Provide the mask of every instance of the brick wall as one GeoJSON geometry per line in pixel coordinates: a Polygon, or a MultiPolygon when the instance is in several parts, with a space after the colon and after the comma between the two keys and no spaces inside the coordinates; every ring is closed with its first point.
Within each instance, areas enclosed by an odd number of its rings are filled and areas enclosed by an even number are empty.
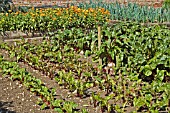
{"type": "Polygon", "coordinates": [[[77,3],[81,1],[82,2],[83,1],[84,2],[88,0],[12,0],[12,1],[16,6],[20,5],[21,6],[45,6],[60,5],[64,5],[68,3],[77,3]]]}
{"type": "MultiPolygon", "coordinates": [[[[73,3],[82,2],[86,2],[90,0],[12,0],[12,1],[16,6],[20,5],[25,6],[37,6],[52,5],[64,5],[68,3],[73,3]]],[[[139,3],[137,4],[143,5],[147,5],[151,6],[153,5],[155,7],[161,7],[164,0],[104,0],[102,1],[109,2],[115,2],[117,1],[121,3],[125,3],[126,4],[128,2],[139,3]]]]}

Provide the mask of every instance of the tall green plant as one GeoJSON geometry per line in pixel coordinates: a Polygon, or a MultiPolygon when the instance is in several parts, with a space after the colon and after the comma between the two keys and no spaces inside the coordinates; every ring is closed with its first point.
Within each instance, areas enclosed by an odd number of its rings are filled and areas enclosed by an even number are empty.
{"type": "MultiPolygon", "coordinates": [[[[100,2],[98,1],[97,3],[93,1],[90,1],[90,3],[79,3],[78,7],[83,8],[87,8],[87,9],[92,7],[93,8],[101,7],[104,8],[109,11],[111,15],[111,19],[114,20],[122,20],[129,21],[146,22],[165,22],[170,21],[170,8],[156,8],[152,7],[144,6],[143,7],[134,3],[128,3],[127,5],[119,4],[118,2],[114,3],[108,3],[100,2]]],[[[165,0],[164,5],[164,7],[170,7],[169,3],[170,4],[169,0],[165,0]]]]}
{"type": "Polygon", "coordinates": [[[163,4],[164,9],[165,8],[169,8],[170,10],[170,0],[165,0],[163,4]]]}

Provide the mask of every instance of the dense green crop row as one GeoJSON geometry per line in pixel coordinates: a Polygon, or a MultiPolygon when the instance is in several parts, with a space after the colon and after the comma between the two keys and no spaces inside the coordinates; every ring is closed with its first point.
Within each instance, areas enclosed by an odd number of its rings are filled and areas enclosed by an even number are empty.
{"type": "Polygon", "coordinates": [[[128,75],[132,72],[133,74],[136,73],[136,76],[144,75],[147,76],[154,76],[156,80],[157,79],[161,81],[163,80],[164,76],[169,76],[170,60],[170,45],[169,47],[170,39],[170,30],[167,29],[163,27],[158,26],[144,27],[138,24],[132,23],[125,23],[127,24],[122,23],[124,24],[119,24],[113,27],[108,28],[103,31],[104,35],[103,36],[103,43],[101,48],[100,55],[105,54],[107,54],[105,56],[107,59],[110,55],[118,70],[122,67],[127,67],[125,68],[133,69],[132,71],[128,71],[128,75]],[[162,75],[159,74],[162,73],[162,75]]]}
{"type": "Polygon", "coordinates": [[[130,21],[147,22],[165,22],[170,21],[170,9],[168,8],[156,8],[145,6],[140,6],[136,4],[132,3],[128,3],[128,5],[127,6],[119,4],[120,3],[107,3],[99,2],[94,2],[91,0],[91,2],[89,3],[81,3],[80,2],[79,7],[84,8],[91,8],[101,7],[106,9],[110,11],[111,15],[111,19],[114,20],[121,20],[130,21]]]}

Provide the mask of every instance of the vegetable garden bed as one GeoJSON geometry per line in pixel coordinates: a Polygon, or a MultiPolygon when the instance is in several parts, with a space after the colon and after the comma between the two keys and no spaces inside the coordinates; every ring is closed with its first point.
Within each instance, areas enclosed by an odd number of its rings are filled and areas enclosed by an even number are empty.
{"type": "MultiPolygon", "coordinates": [[[[10,57],[16,57],[15,62],[22,62],[39,71],[53,80],[62,87],[67,89],[71,94],[77,98],[83,99],[83,98],[91,100],[92,103],[85,104],[80,106],[89,106],[93,105],[102,112],[114,110],[115,111],[125,112],[130,110],[135,111],[151,111],[155,112],[160,111],[169,111],[169,93],[167,89],[169,88],[169,34],[169,30],[165,27],[156,26],[146,27],[136,23],[120,23],[111,27],[106,26],[102,28],[102,42],[100,51],[99,52],[96,44],[97,35],[95,30],[92,30],[85,35],[84,32],[81,28],[74,28],[70,30],[59,31],[52,36],[50,40],[45,40],[38,43],[21,42],[16,44],[16,46],[10,45],[12,46],[1,44],[1,48],[9,52],[10,57]],[[83,57],[91,57],[90,63],[85,60],[79,60],[80,56],[78,54],[84,51],[83,57]],[[92,61],[98,62],[98,58],[102,58],[103,65],[101,66],[96,63],[93,65],[92,61]],[[154,47],[151,52],[150,47],[154,47]],[[160,108],[160,106],[164,106],[164,108],[160,108]],[[151,101],[153,104],[149,105],[151,101]],[[150,101],[146,100],[150,98],[150,101]],[[155,88],[157,86],[157,91],[155,88]]],[[[89,111],[88,107],[84,107],[89,111]]]]}
{"type": "MultiPolygon", "coordinates": [[[[17,41],[22,40],[21,38],[27,39],[30,40],[34,39],[33,40],[37,38],[37,39],[41,39],[42,37],[42,39],[46,37],[49,37],[49,32],[38,32],[38,31],[30,33],[31,32],[24,33],[26,32],[16,31],[6,31],[3,33],[1,32],[0,40],[9,41],[17,41]]],[[[148,26],[148,27],[151,26],[159,25],[160,26],[167,26],[168,29],[170,29],[170,24],[169,22],[165,22],[163,23],[141,23],[141,25],[148,26]]],[[[111,21],[107,24],[111,25],[119,23],[121,23],[121,21],[109,20],[111,21]]],[[[54,32],[58,32],[56,31],[51,31],[54,32]]]]}
{"type": "Polygon", "coordinates": [[[44,33],[48,33],[48,38],[33,40],[30,39],[18,41],[14,44],[0,43],[1,54],[0,57],[0,71],[3,76],[9,75],[10,80],[19,81],[29,91],[35,94],[39,99],[37,103],[43,113],[46,110],[50,110],[62,113],[90,113],[135,112],[152,112],[150,113],[166,112],[170,112],[170,29],[164,25],[141,25],[141,23],[127,21],[108,24],[110,12],[102,8],[92,9],[81,9],[73,5],[71,8],[58,9],[32,10],[27,13],[12,13],[2,17],[1,25],[0,27],[2,32],[19,30],[23,32],[27,31],[28,33],[40,31],[44,33]],[[22,20],[20,24],[17,20],[18,18],[22,20]],[[27,21],[31,18],[31,22],[27,21]],[[10,23],[5,23],[6,21],[10,23]]]}

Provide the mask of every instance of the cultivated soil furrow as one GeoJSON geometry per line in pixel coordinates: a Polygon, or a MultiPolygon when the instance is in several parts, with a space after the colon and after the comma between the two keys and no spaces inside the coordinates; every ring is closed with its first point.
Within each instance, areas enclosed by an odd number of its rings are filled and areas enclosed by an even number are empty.
{"type": "Polygon", "coordinates": [[[40,110],[40,105],[39,107],[36,103],[38,99],[38,97],[34,95],[34,94],[27,90],[26,89],[24,86],[19,83],[19,81],[13,81],[8,78],[2,77],[0,74],[0,113],[53,113],[53,111],[49,109],[47,110],[40,110]]]}
{"type": "MultiPolygon", "coordinates": [[[[43,74],[43,73],[39,71],[34,69],[28,65],[22,62],[20,62],[18,63],[21,68],[24,68],[34,76],[38,79],[39,79],[49,88],[55,88],[56,90],[56,95],[57,93],[56,98],[59,99],[65,99],[67,101],[73,101],[78,104],[78,108],[80,109],[85,108],[90,113],[98,113],[100,112],[100,108],[99,107],[95,108],[90,103],[90,98],[88,97],[81,99],[80,98],[75,96],[76,94],[77,93],[72,93],[68,91],[70,90],[65,89],[57,84],[55,81],[56,80],[52,80],[47,76],[43,74]]],[[[0,50],[2,54],[6,60],[12,61],[14,59],[10,59],[9,56],[8,52],[4,50],[0,49],[2,50],[0,50]]],[[[53,112],[53,110],[49,110],[49,112],[53,112]]],[[[35,101],[34,105],[36,103],[35,101]]],[[[46,110],[43,111],[46,112],[46,110]]],[[[37,98],[36,95],[35,97],[37,98]]]]}

